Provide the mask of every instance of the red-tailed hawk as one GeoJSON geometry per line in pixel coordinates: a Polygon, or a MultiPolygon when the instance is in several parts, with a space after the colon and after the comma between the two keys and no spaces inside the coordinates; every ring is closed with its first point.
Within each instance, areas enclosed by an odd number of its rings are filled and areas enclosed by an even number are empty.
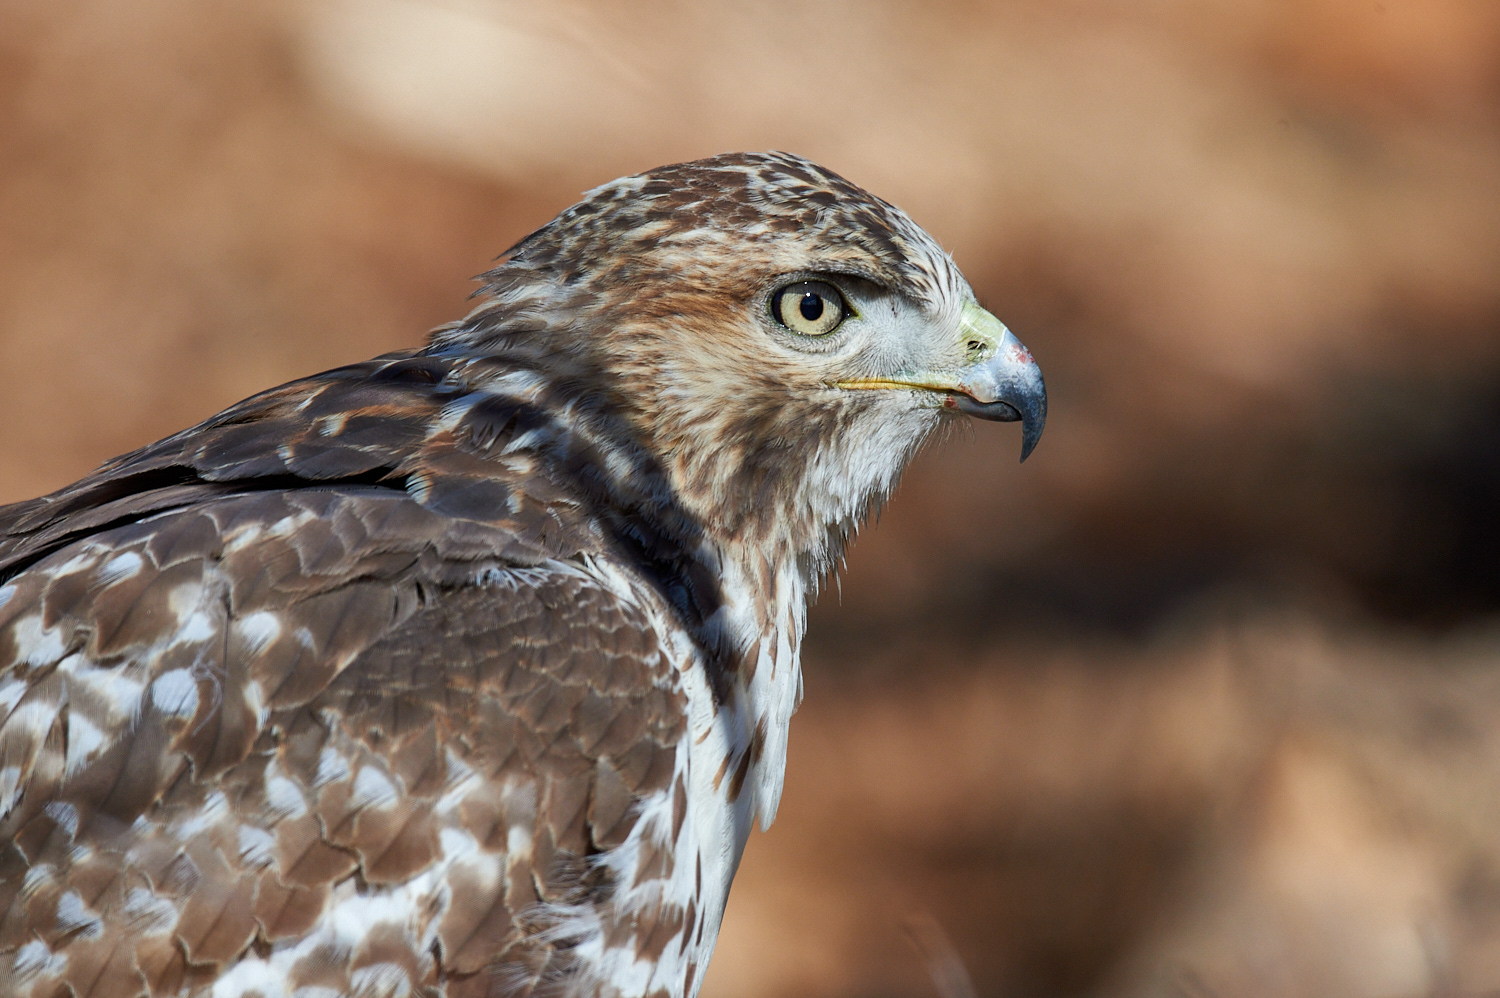
{"type": "Polygon", "coordinates": [[[730,154],[607,183],[518,244],[483,279],[483,301],[466,319],[436,330],[426,347],[323,373],[252,397],[195,427],[115,460],[73,486],[0,512],[0,993],[18,998],[491,996],[541,993],[689,996],[698,990],[751,823],[772,821],[782,788],[789,719],[798,702],[805,599],[924,439],[953,413],[1023,422],[1023,458],[1042,430],[1046,397],[1032,356],[976,299],[950,258],[901,211],[808,161],[784,154],[730,154]]]}

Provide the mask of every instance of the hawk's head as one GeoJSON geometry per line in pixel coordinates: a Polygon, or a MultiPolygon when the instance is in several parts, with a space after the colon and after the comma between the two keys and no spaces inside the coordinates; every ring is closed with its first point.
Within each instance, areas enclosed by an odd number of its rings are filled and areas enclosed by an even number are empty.
{"type": "Polygon", "coordinates": [[[662,457],[679,500],[724,536],[796,551],[824,563],[851,528],[888,495],[913,452],[945,418],[960,414],[1023,422],[1023,460],[1042,432],[1046,403],[1041,375],[1030,354],[996,318],[982,308],[950,257],[902,211],[829,171],[793,155],[740,153],[661,168],[603,185],[511,249],[503,263],[484,277],[489,301],[462,323],[437,333],[434,348],[496,351],[566,382],[581,408],[622,414],[651,452],[662,457]]]}

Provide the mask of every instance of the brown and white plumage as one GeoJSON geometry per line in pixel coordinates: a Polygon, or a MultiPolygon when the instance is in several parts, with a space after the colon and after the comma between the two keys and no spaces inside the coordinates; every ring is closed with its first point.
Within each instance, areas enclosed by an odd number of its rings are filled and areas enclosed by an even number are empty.
{"type": "Polygon", "coordinates": [[[0,993],[19,996],[490,996],[552,992],[684,996],[697,992],[749,826],[775,816],[790,717],[801,691],[798,657],[806,596],[935,425],[952,412],[1026,421],[1027,450],[1040,430],[1045,401],[1031,356],[981,308],[948,257],[900,211],[807,161],[783,154],[738,154],[664,168],[604,186],[515,247],[485,279],[483,304],[421,349],[331,371],[253,397],[198,426],[118,459],[60,492],[0,512],[0,993]],[[850,314],[832,331],[808,336],[778,320],[777,290],[803,280],[837,288],[850,314]]]}

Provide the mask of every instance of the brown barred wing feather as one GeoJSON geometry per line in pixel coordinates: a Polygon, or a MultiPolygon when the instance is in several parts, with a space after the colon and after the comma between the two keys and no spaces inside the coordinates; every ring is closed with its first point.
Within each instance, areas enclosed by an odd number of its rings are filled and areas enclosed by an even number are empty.
{"type": "Polygon", "coordinates": [[[96,533],[43,557],[0,588],[0,903],[0,993],[49,996],[65,985],[78,997],[182,994],[229,973],[273,975],[280,994],[311,985],[357,994],[370,980],[403,981],[415,994],[444,981],[486,994],[497,980],[534,983],[565,970],[566,952],[537,936],[539,911],[611,889],[589,858],[628,835],[643,797],[667,793],[685,723],[684,697],[647,613],[593,579],[577,561],[552,560],[504,526],[443,517],[392,488],[348,487],[225,496],[96,533]]]}

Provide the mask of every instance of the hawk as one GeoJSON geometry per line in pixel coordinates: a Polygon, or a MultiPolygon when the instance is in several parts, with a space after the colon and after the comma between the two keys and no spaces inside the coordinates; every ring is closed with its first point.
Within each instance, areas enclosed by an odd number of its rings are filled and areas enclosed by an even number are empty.
{"type": "Polygon", "coordinates": [[[482,279],[481,304],[418,348],[337,369],[258,394],[189,429],[116,459],[59,492],[0,510],[0,993],[17,998],[491,996],[545,994],[690,997],[699,989],[751,823],[770,824],[782,789],[789,720],[799,701],[806,598],[927,436],[956,413],[1023,422],[1023,460],[1043,428],[1046,395],[1033,357],[976,299],[950,258],[900,210],[803,158],[733,153],[606,183],[508,251],[482,279]]]}

